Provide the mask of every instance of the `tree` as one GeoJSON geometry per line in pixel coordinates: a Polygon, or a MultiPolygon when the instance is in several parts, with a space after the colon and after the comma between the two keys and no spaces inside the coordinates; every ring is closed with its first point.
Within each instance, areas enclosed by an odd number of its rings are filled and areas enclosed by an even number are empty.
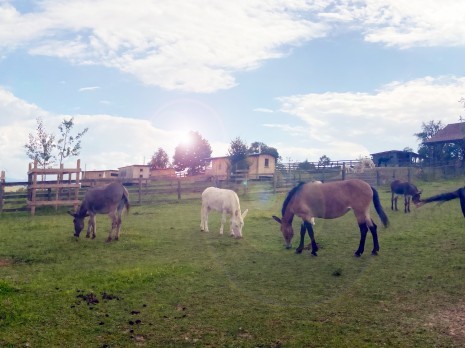
{"type": "Polygon", "coordinates": [[[63,163],[63,160],[71,156],[78,156],[80,152],[81,148],[81,139],[88,130],[88,128],[86,128],[75,136],[71,135],[71,131],[74,125],[74,118],[72,117],[68,120],[64,119],[58,128],[60,132],[61,136],[56,146],[58,150],[59,161],[60,165],[63,163]]]}
{"type": "Polygon", "coordinates": [[[152,157],[150,162],[149,165],[151,170],[161,169],[165,169],[169,167],[169,158],[167,154],[164,149],[160,148],[159,147],[152,157]]]}
{"type": "Polygon", "coordinates": [[[442,159],[442,148],[434,147],[433,152],[431,152],[429,147],[423,143],[424,141],[429,139],[435,135],[444,127],[440,121],[436,122],[432,120],[427,123],[422,123],[422,127],[420,132],[414,134],[420,142],[418,149],[418,153],[422,159],[431,159],[431,157],[439,159],[442,159]]]}
{"type": "Polygon", "coordinates": [[[315,165],[312,163],[311,163],[306,159],[305,161],[298,164],[298,169],[306,171],[315,169],[315,165]]]}
{"type": "Polygon", "coordinates": [[[267,154],[272,156],[277,160],[281,158],[276,148],[267,146],[267,145],[262,142],[260,142],[256,141],[251,144],[248,150],[247,149],[248,154],[267,154]]]}
{"type": "Polygon", "coordinates": [[[234,173],[238,170],[243,169],[248,169],[249,165],[247,161],[248,149],[246,143],[242,141],[239,137],[238,137],[231,141],[230,146],[228,150],[228,153],[232,169],[234,173]]]}
{"type": "Polygon", "coordinates": [[[173,167],[178,171],[188,170],[188,175],[194,175],[205,171],[205,167],[208,162],[208,158],[210,158],[212,151],[209,142],[203,138],[198,132],[190,131],[189,134],[190,141],[188,142],[179,144],[175,149],[175,153],[173,157],[173,167]]]}
{"type": "Polygon", "coordinates": [[[331,161],[329,157],[325,155],[321,156],[318,162],[318,166],[323,166],[323,167],[330,164],[331,161]]]}
{"type": "Polygon", "coordinates": [[[25,145],[26,151],[27,156],[33,161],[37,160],[37,161],[44,169],[48,166],[54,163],[56,157],[53,155],[53,151],[56,146],[55,143],[55,136],[46,132],[42,119],[39,117],[36,118],[37,123],[36,134],[29,133],[29,143],[25,145]]]}

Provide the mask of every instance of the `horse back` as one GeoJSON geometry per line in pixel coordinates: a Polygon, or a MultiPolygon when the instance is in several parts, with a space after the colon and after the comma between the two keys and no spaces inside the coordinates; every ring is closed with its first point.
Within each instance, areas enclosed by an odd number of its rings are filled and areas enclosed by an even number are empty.
{"type": "Polygon", "coordinates": [[[330,219],[340,217],[352,209],[358,213],[366,213],[369,209],[370,204],[373,196],[373,192],[370,185],[362,180],[353,179],[344,181],[332,182],[317,185],[313,184],[307,184],[303,186],[301,191],[296,196],[292,203],[292,209],[294,213],[300,216],[330,219]]]}

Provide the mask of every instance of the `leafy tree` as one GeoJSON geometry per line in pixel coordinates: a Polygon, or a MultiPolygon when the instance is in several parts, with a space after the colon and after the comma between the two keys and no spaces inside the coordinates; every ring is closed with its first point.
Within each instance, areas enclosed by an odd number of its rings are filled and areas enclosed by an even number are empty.
{"type": "Polygon", "coordinates": [[[238,137],[231,141],[230,146],[228,150],[228,153],[233,173],[241,169],[246,169],[250,166],[247,161],[248,149],[246,144],[238,137]]]}
{"type": "Polygon", "coordinates": [[[330,164],[331,161],[329,157],[325,155],[321,156],[318,162],[318,166],[323,166],[323,167],[330,164]]]}
{"type": "Polygon", "coordinates": [[[304,161],[299,163],[298,165],[298,169],[303,170],[310,170],[315,169],[315,165],[312,163],[310,163],[307,159],[304,161]]]}
{"type": "Polygon", "coordinates": [[[432,154],[429,147],[422,142],[429,139],[435,135],[444,127],[441,121],[436,122],[432,120],[427,123],[422,122],[421,131],[414,134],[420,142],[418,149],[418,153],[422,159],[429,159],[432,157],[438,159],[442,159],[442,148],[434,147],[432,154]]]}
{"type": "Polygon", "coordinates": [[[187,143],[182,143],[177,146],[173,158],[173,167],[178,171],[188,170],[188,175],[193,175],[201,173],[205,171],[205,167],[208,162],[208,158],[210,158],[212,151],[209,142],[203,138],[198,132],[190,131],[189,133],[190,141],[187,143]]]}
{"type": "Polygon", "coordinates": [[[29,133],[29,143],[25,145],[26,151],[27,156],[33,161],[37,160],[38,164],[44,168],[44,169],[55,162],[55,156],[53,155],[53,151],[56,146],[55,141],[55,136],[46,132],[42,119],[38,116],[35,121],[37,121],[36,134],[29,133]]]}
{"type": "Polygon", "coordinates": [[[58,128],[62,137],[58,141],[56,146],[58,150],[59,161],[60,165],[63,163],[63,160],[71,156],[78,156],[80,152],[81,148],[81,139],[88,130],[88,128],[86,128],[82,131],[78,133],[74,136],[70,133],[74,125],[74,118],[72,117],[68,120],[64,119],[58,128]]]}
{"type": "Polygon", "coordinates": [[[262,142],[260,142],[256,141],[251,144],[248,150],[247,149],[248,154],[267,154],[272,156],[277,160],[281,158],[276,148],[267,146],[267,145],[262,142]]]}
{"type": "Polygon", "coordinates": [[[160,148],[159,147],[152,157],[150,163],[149,162],[150,169],[154,170],[159,169],[164,169],[168,168],[170,164],[169,162],[169,158],[167,154],[164,149],[160,148]]]}

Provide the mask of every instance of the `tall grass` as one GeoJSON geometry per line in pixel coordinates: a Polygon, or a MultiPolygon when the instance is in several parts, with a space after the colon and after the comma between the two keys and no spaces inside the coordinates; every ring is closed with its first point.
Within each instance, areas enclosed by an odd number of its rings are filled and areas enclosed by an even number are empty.
{"type": "MultiPolygon", "coordinates": [[[[210,215],[210,233],[200,232],[200,200],[187,200],[176,203],[134,207],[124,219],[120,242],[104,243],[110,225],[107,217],[99,215],[96,240],[82,239],[76,241],[72,235],[72,222],[64,210],[42,210],[32,217],[25,213],[2,214],[0,218],[0,347],[95,347],[170,346],[313,347],[436,346],[459,347],[465,345],[465,335],[459,324],[464,324],[465,304],[465,220],[461,214],[458,200],[439,205],[429,204],[408,214],[390,211],[390,195],[384,187],[378,191],[392,225],[387,229],[379,227],[381,254],[374,258],[368,251],[360,258],[353,257],[359,238],[358,227],[352,213],[336,220],[317,220],[315,230],[320,249],[318,258],[306,253],[299,255],[284,249],[279,227],[270,215],[279,213],[284,195],[263,194],[252,190],[241,196],[241,207],[249,209],[241,241],[219,233],[219,214],[210,215]]],[[[426,196],[454,189],[463,184],[457,181],[419,184],[426,196]]],[[[371,250],[372,239],[368,237],[366,251],[371,250]]]]}

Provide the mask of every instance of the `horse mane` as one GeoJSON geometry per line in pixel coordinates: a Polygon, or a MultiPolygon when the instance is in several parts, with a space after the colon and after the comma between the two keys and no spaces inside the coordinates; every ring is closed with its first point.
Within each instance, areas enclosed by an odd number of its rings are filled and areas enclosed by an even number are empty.
{"type": "Polygon", "coordinates": [[[300,190],[305,183],[306,182],[300,182],[299,184],[289,191],[283,203],[282,210],[282,216],[286,215],[285,214],[285,212],[290,201],[297,192],[300,191],[300,190]]]}

